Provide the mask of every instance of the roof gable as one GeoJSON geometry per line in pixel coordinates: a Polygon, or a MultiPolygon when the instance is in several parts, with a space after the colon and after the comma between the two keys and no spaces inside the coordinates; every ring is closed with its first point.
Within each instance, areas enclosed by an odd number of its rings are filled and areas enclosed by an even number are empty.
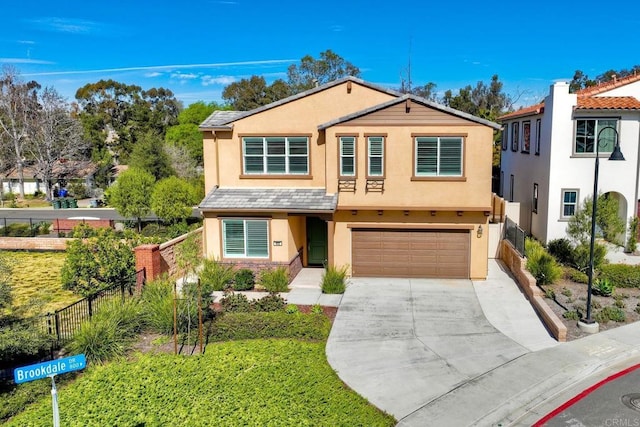
{"type": "Polygon", "coordinates": [[[444,106],[410,94],[406,94],[397,98],[351,114],[336,119],[318,126],[319,130],[342,124],[359,125],[372,125],[381,124],[385,125],[402,124],[423,124],[427,123],[448,124],[467,124],[471,122],[497,129],[502,127],[498,124],[449,107],[444,106]]]}
{"type": "Polygon", "coordinates": [[[265,105],[249,111],[216,111],[205,120],[200,126],[200,130],[231,129],[232,123],[239,120],[280,106],[312,95],[317,93],[342,84],[356,84],[384,93],[397,97],[401,95],[399,92],[381,87],[351,76],[342,78],[291,96],[275,102],[265,105]]]}

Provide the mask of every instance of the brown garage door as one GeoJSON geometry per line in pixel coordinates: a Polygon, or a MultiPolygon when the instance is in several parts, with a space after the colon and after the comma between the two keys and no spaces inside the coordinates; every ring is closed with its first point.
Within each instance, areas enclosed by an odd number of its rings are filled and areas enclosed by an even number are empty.
{"type": "Polygon", "coordinates": [[[470,244],[470,235],[469,231],[445,230],[432,231],[428,230],[405,230],[353,229],[352,234],[352,272],[353,276],[368,277],[376,276],[385,277],[463,278],[469,278],[470,244]]]}

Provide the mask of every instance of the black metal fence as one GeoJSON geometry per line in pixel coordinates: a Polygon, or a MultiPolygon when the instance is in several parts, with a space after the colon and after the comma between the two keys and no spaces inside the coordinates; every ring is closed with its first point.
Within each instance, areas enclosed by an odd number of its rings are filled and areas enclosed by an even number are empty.
{"type": "Polygon", "coordinates": [[[526,234],[524,230],[522,229],[514,222],[507,217],[505,217],[504,230],[503,234],[503,238],[511,242],[514,247],[519,253],[523,258],[525,255],[525,240],[526,234]]]}
{"type": "MultiPolygon", "coordinates": [[[[35,335],[44,334],[49,338],[52,344],[50,354],[41,355],[37,359],[26,363],[35,363],[39,361],[52,359],[54,351],[60,349],[63,345],[71,340],[82,324],[92,318],[106,302],[119,298],[123,301],[139,293],[146,280],[145,269],[136,271],[134,278],[101,290],[52,313],[40,316],[24,319],[20,319],[12,323],[2,325],[2,329],[9,328],[17,328],[26,329],[35,335]]],[[[0,367],[0,379],[10,378],[12,374],[12,367],[8,368],[0,367]]]]}

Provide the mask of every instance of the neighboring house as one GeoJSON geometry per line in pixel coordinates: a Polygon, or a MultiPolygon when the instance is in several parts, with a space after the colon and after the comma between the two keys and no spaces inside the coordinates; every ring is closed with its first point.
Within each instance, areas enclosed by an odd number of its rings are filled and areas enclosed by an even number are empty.
{"type": "Polygon", "coordinates": [[[208,257],[254,268],[284,264],[294,277],[302,266],[347,266],[352,276],[485,278],[487,274],[488,244],[488,216],[491,210],[492,137],[499,125],[411,95],[403,95],[349,76],[248,112],[216,111],[200,125],[204,140],[205,183],[208,194],[200,205],[204,220],[204,252],[208,257]]]}
{"type": "MultiPolygon", "coordinates": [[[[72,182],[84,184],[90,192],[94,186],[94,176],[98,169],[96,165],[90,161],[73,161],[69,160],[62,162],[56,162],[53,167],[52,172],[52,185],[59,183],[66,185],[72,182]]],[[[46,192],[46,187],[34,165],[24,165],[23,170],[24,190],[25,194],[33,194],[36,192],[46,192]]],[[[8,170],[0,176],[4,193],[10,193],[19,194],[19,176],[15,167],[8,170]]]]}
{"type": "Polygon", "coordinates": [[[566,225],[586,197],[592,197],[595,165],[595,148],[599,131],[606,127],[613,127],[617,132],[621,150],[627,161],[608,161],[616,138],[614,130],[606,129],[601,133],[600,146],[599,192],[615,198],[619,203],[619,215],[626,222],[637,213],[640,165],[639,151],[640,119],[640,75],[634,75],[581,90],[574,94],[569,93],[569,83],[559,82],[552,85],[549,94],[542,103],[502,116],[499,120],[504,124],[501,167],[501,193],[504,199],[521,203],[520,218],[514,218],[528,232],[543,242],[566,236],[566,225]]]}

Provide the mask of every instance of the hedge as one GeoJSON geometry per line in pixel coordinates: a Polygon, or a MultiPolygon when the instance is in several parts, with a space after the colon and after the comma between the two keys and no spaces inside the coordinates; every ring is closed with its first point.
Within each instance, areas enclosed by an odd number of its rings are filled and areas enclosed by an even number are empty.
{"type": "Polygon", "coordinates": [[[331,327],[330,320],[323,314],[289,314],[285,312],[234,312],[232,313],[225,313],[214,322],[211,340],[218,341],[266,338],[293,338],[315,340],[323,340],[327,338],[331,327]]]}
{"type": "Polygon", "coordinates": [[[608,279],[614,286],[622,288],[640,288],[640,266],[636,265],[618,264],[606,264],[601,266],[599,276],[601,278],[608,279]]]}

